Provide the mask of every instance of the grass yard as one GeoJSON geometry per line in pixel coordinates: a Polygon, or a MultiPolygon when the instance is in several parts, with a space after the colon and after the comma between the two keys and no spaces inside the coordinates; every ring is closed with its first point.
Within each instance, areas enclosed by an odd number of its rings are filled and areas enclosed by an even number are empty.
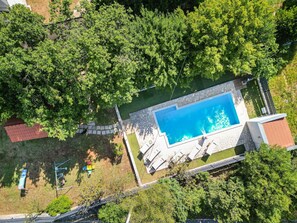
{"type": "Polygon", "coordinates": [[[78,204],[80,193],[88,187],[99,183],[106,196],[111,193],[117,188],[113,185],[122,186],[126,189],[137,186],[136,184],[129,160],[125,150],[120,164],[114,164],[112,149],[115,143],[123,143],[122,138],[115,136],[106,137],[93,135],[78,135],[65,141],[61,141],[48,138],[16,143],[11,143],[3,127],[0,127],[0,214],[25,213],[30,213],[39,211],[44,209],[51,200],[54,199],[56,194],[55,189],[54,171],[53,166],[54,162],[62,162],[71,159],[62,167],[67,167],[67,171],[64,172],[66,181],[65,190],[60,190],[59,194],[67,194],[74,202],[74,206],[78,204]],[[20,192],[17,188],[21,168],[26,165],[28,168],[28,174],[26,184],[27,194],[23,197],[20,196],[20,192]],[[89,179],[87,173],[82,170],[86,159],[92,159],[95,169],[89,179]]]}
{"type": "Polygon", "coordinates": [[[297,140],[297,44],[291,47],[290,54],[290,58],[286,58],[290,61],[282,70],[279,75],[277,75],[270,79],[269,82],[270,91],[274,101],[275,107],[278,113],[287,113],[287,119],[292,133],[296,142],[297,140]]]}
{"type": "MultiPolygon", "coordinates": [[[[129,143],[132,150],[133,155],[142,183],[147,183],[156,180],[169,174],[171,170],[167,169],[158,171],[153,174],[148,174],[145,167],[142,159],[140,159],[139,154],[139,150],[140,148],[135,134],[129,134],[128,137],[129,143]]],[[[237,155],[241,154],[245,152],[245,149],[243,145],[237,147],[228,149],[214,154],[208,157],[203,157],[195,160],[188,163],[187,164],[186,168],[187,170],[192,169],[208,164],[224,159],[237,155]]]]}
{"type": "Polygon", "coordinates": [[[261,110],[262,107],[265,107],[264,103],[262,99],[259,87],[257,83],[257,80],[253,80],[247,83],[247,88],[241,90],[242,95],[246,106],[249,117],[250,118],[254,118],[262,115],[261,110]]]}
{"type": "Polygon", "coordinates": [[[189,88],[182,88],[176,87],[172,96],[172,90],[168,89],[161,89],[153,88],[143,91],[139,93],[138,97],[134,97],[131,103],[120,106],[119,109],[123,120],[128,119],[129,117],[129,113],[135,112],[142,109],[170,100],[176,98],[189,94],[223,83],[234,79],[234,76],[230,75],[226,75],[216,81],[213,81],[209,79],[197,78],[190,84],[189,88]]]}

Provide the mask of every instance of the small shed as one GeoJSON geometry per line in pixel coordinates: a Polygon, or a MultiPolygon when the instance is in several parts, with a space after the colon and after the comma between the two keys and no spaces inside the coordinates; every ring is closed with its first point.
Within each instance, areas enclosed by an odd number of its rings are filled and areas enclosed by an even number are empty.
{"type": "Polygon", "coordinates": [[[247,124],[256,147],[258,149],[263,142],[270,145],[277,145],[282,147],[289,148],[295,145],[286,117],[287,115],[284,113],[280,114],[277,114],[260,117],[254,118],[247,121],[247,124]]]}
{"type": "Polygon", "coordinates": [[[48,136],[47,132],[43,131],[42,130],[42,126],[38,124],[36,124],[31,127],[27,126],[22,119],[14,118],[10,118],[6,123],[4,127],[6,131],[7,134],[12,142],[17,142],[30,140],[35,139],[44,138],[48,137],[48,136]]]}

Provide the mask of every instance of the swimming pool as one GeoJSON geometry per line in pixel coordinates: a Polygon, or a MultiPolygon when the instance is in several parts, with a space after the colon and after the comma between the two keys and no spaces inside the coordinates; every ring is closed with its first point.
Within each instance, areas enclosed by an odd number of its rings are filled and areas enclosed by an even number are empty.
{"type": "Polygon", "coordinates": [[[217,131],[231,126],[240,123],[236,112],[231,93],[227,93],[225,94],[214,97],[189,105],[179,108],[175,105],[154,112],[155,118],[159,126],[160,132],[166,134],[168,141],[170,145],[180,142],[205,134],[217,131]]]}

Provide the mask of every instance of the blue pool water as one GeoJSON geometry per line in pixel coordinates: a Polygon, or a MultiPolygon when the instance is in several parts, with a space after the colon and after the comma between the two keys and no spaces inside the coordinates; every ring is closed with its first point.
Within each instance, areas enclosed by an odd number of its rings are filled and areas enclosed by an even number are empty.
{"type": "Polygon", "coordinates": [[[175,106],[168,107],[164,109],[155,112],[155,116],[159,126],[159,128],[162,133],[166,133],[167,138],[170,145],[179,142],[183,141],[205,134],[209,133],[226,128],[239,123],[238,117],[233,102],[231,92],[223,95],[218,96],[187,106],[179,108],[175,106]]]}

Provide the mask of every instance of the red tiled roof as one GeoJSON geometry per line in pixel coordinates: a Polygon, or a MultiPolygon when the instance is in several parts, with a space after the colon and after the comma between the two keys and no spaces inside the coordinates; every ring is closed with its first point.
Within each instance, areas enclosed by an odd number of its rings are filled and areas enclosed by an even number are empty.
{"type": "Polygon", "coordinates": [[[294,141],[289,127],[286,118],[282,118],[280,119],[274,120],[269,122],[263,123],[263,125],[268,142],[269,145],[276,145],[284,147],[294,146],[294,141]]]}
{"type": "Polygon", "coordinates": [[[14,125],[7,125],[4,127],[12,143],[13,142],[17,142],[35,139],[48,137],[48,134],[45,132],[40,129],[42,129],[41,125],[37,124],[31,127],[26,126],[28,125],[22,124],[18,124],[14,125]]]}

